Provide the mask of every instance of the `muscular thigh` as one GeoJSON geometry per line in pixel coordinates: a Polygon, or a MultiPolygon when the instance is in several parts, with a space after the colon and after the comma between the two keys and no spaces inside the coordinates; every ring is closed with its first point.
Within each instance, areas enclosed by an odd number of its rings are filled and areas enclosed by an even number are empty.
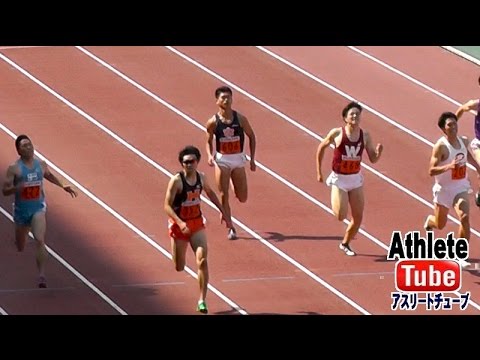
{"type": "Polygon", "coordinates": [[[42,210],[43,211],[38,211],[33,215],[31,224],[32,232],[36,240],[45,241],[46,225],[46,212],[42,210]]]}
{"type": "Polygon", "coordinates": [[[204,251],[204,255],[206,256],[207,250],[207,240],[206,233],[204,229],[203,229],[196,232],[191,236],[190,241],[191,246],[192,250],[196,253],[197,249],[201,247],[204,251]]]}
{"type": "Polygon", "coordinates": [[[247,181],[246,172],[244,167],[240,167],[242,168],[236,168],[232,170],[231,177],[233,185],[237,194],[242,193],[246,193],[247,191],[247,181]]]}

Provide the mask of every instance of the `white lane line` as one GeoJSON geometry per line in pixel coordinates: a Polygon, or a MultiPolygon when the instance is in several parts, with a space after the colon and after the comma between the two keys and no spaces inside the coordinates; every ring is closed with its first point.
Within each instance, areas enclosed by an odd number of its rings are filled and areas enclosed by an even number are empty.
{"type": "MultiPolygon", "coordinates": [[[[182,58],[238,91],[258,104],[274,113],[283,119],[320,141],[324,140],[321,136],[308,129],[301,124],[253,95],[220,75],[174,48],[170,46],[165,47],[182,58]]],[[[362,162],[362,166],[387,182],[404,192],[431,209],[434,209],[433,204],[412,191],[376,170],[370,166],[362,162]]],[[[301,72],[305,75],[321,83],[328,88],[344,97],[351,100],[355,100],[354,98],[302,69],[267,49],[257,45],[257,48],[276,58],[280,61],[292,67],[301,72]]],[[[370,107],[366,104],[362,104],[364,108],[405,131],[416,137],[420,136],[370,107]]],[[[259,166],[280,181],[310,200],[316,200],[293,185],[287,185],[287,181],[282,178],[264,166],[259,166]]],[[[375,243],[386,250],[389,248],[379,240],[369,234],[366,236],[375,243]]],[[[460,224],[459,220],[448,214],[449,219],[456,224],[460,224]]],[[[192,123],[193,119],[188,118],[180,114],[179,110],[172,110],[192,123]]],[[[480,232],[471,227],[471,232],[480,237],[480,232]]],[[[473,306],[480,310],[480,305],[470,301],[473,306]]],[[[324,209],[324,205],[316,201],[312,201],[324,209]]],[[[419,137],[432,146],[434,145],[426,139],[419,137]]],[[[360,228],[359,232],[365,235],[367,233],[360,228]]],[[[206,130],[198,124],[195,126],[206,130]]],[[[325,211],[332,213],[330,209],[325,211]]]]}
{"type": "Polygon", "coordinates": [[[62,291],[71,291],[77,289],[74,287],[50,287],[46,288],[33,288],[13,289],[2,289],[0,290],[0,294],[13,293],[22,293],[37,292],[41,292],[62,291]]]}
{"type": "MultiPolygon", "coordinates": [[[[206,131],[205,127],[181,111],[135,81],[92,53],[81,47],[76,47],[81,51],[141,91],[154,99],[201,130],[206,131]]],[[[206,71],[211,75],[234,88],[256,102],[280,116],[298,124],[297,122],[260,100],[231,82],[210,70],[172,47],[166,47],[183,58],[206,71]]],[[[328,207],[319,201],[273,171],[265,166],[257,160],[256,162],[257,166],[291,189],[303,196],[327,212],[333,215],[333,211],[328,207]]],[[[393,184],[423,203],[433,209],[433,205],[428,202],[424,199],[365,164],[361,164],[388,182],[393,184]]],[[[388,251],[388,246],[361,228],[358,231],[379,246],[388,251]]],[[[267,242],[262,238],[260,238],[262,243],[269,247],[274,251],[278,253],[276,247],[267,242]]],[[[471,300],[470,303],[480,311],[480,306],[471,300]]],[[[349,224],[350,222],[345,219],[344,223],[349,224]]],[[[318,137],[320,136],[312,132],[311,133],[318,137]]],[[[458,222],[455,218],[451,217],[450,218],[458,222]]],[[[308,270],[309,274],[312,271],[308,270]]]]}
{"type": "MultiPolygon", "coordinates": [[[[122,315],[128,315],[124,310],[105,294],[92,283],[78,271],[59,255],[52,249],[47,245],[46,248],[49,254],[52,256],[66,268],[78,278],[88,287],[97,294],[101,298],[118,312],[122,315]]],[[[0,206],[0,212],[8,219],[12,222],[14,221],[13,217],[4,209],[0,206]]],[[[13,138],[17,137],[7,129],[6,129],[2,123],[0,123],[0,128],[10,134],[10,136],[14,135],[13,138]]],[[[29,235],[33,240],[33,235],[30,231],[29,235]]]]}
{"type": "Polygon", "coordinates": [[[443,46],[441,47],[465,59],[471,62],[477,64],[475,65],[480,65],[480,60],[454,47],[450,46],[443,46]]]}
{"type": "MultiPolygon", "coordinates": [[[[433,143],[393,120],[367,105],[355,99],[348,94],[327,83],[310,73],[269,50],[262,47],[257,47],[257,48],[296,70],[315,81],[323,85],[338,94],[348,99],[357,101],[366,109],[386,121],[406,132],[431,147],[434,147],[433,143]]],[[[365,168],[389,183],[407,194],[431,209],[434,209],[433,204],[407,188],[381,173],[366,164],[362,163],[365,168]]],[[[449,214],[448,218],[457,225],[461,224],[459,220],[449,214]]],[[[309,131],[308,134],[321,141],[323,138],[317,134],[309,131]]],[[[471,232],[479,237],[480,237],[480,232],[473,228],[471,228],[471,232]]],[[[295,121],[291,119],[290,123],[304,131],[301,127],[297,125],[295,121]]],[[[467,164],[471,169],[476,170],[471,164],[467,164]]]]}
{"type": "Polygon", "coordinates": [[[126,284],[119,284],[112,285],[110,286],[120,288],[139,287],[153,287],[164,286],[179,285],[183,285],[186,283],[184,282],[158,282],[154,283],[146,283],[126,284]]]}
{"type": "MultiPolygon", "coordinates": [[[[37,151],[34,153],[41,159],[47,162],[50,167],[52,168],[80,190],[88,197],[107,211],[118,220],[138,235],[144,240],[169,259],[172,259],[171,254],[135,226],[125,218],[88,190],[49,160],[37,151]]],[[[233,308],[240,313],[246,315],[246,311],[241,308],[213,286],[209,283],[208,288],[233,308]]],[[[0,128],[14,139],[18,136],[15,134],[2,123],[0,123],[0,128]]],[[[197,280],[197,273],[185,265],[185,271],[197,280]]],[[[69,265],[59,257],[56,259],[66,266],[69,265]]],[[[98,292],[99,296],[101,294],[102,298],[107,299],[103,293],[98,292]]],[[[0,55],[1,58],[4,55],[0,55]]]]}
{"type": "Polygon", "coordinates": [[[221,281],[226,282],[241,282],[258,281],[262,281],[281,280],[291,280],[296,278],[292,276],[278,276],[276,277],[266,277],[246,278],[241,278],[225,279],[221,281]]]}
{"type": "MultiPolygon", "coordinates": [[[[174,176],[173,174],[154,161],[122,138],[75,105],[52,89],[14,62],[4,55],[0,53],[0,58],[5,61],[28,78],[75,111],[90,122],[102,130],[145,161],[168,177],[174,176]]],[[[256,239],[316,281],[363,314],[370,315],[369,312],[305,267],[282,251],[264,239],[258,234],[237,219],[232,217],[232,221],[256,239]]],[[[108,68],[139,89],[163,104],[173,111],[180,112],[175,108],[126,76],[83,48],[77,47],[78,49],[108,68]]],[[[215,210],[218,211],[214,204],[206,197],[202,196],[202,200],[215,210]]],[[[142,237],[153,246],[158,245],[135,228],[142,237]]],[[[164,255],[171,259],[171,254],[162,249],[161,251],[165,251],[164,255]]],[[[119,215],[111,209],[109,210],[116,217],[120,219],[119,215]]],[[[101,201],[101,206],[105,208],[105,204],[101,201]]],[[[192,276],[196,278],[196,274],[192,272],[192,276]]],[[[89,192],[81,186],[84,192],[89,192]]],[[[243,308],[238,310],[244,312],[243,308]]],[[[122,218],[126,224],[128,223],[122,218]]]]}

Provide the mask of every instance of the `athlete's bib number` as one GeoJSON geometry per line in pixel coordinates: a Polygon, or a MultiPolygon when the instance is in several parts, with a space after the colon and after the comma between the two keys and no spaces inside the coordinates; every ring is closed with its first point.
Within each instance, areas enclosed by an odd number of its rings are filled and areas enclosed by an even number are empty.
{"type": "Polygon", "coordinates": [[[340,173],[343,174],[351,174],[358,173],[360,170],[360,161],[354,161],[342,160],[340,164],[340,173]]]}
{"type": "Polygon", "coordinates": [[[200,204],[197,205],[187,206],[182,206],[180,210],[180,218],[183,220],[188,220],[196,218],[201,216],[200,204]]]}
{"type": "Polygon", "coordinates": [[[234,141],[221,141],[220,144],[220,153],[225,154],[233,154],[240,153],[241,151],[240,140],[236,140],[234,141]]]}
{"type": "Polygon", "coordinates": [[[36,200],[40,198],[40,187],[39,185],[37,186],[31,186],[23,187],[22,191],[21,192],[21,199],[26,200],[36,200]]]}
{"type": "Polygon", "coordinates": [[[462,179],[466,177],[466,165],[462,165],[460,166],[455,166],[452,170],[452,179],[454,180],[458,180],[462,179]]]}

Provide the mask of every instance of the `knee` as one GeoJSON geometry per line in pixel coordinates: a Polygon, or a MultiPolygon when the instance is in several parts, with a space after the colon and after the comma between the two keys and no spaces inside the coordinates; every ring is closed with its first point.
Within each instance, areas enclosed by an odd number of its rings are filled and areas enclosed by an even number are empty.
{"type": "Polygon", "coordinates": [[[207,267],[207,258],[203,256],[201,258],[197,259],[197,265],[199,269],[205,270],[207,267]]]}
{"type": "Polygon", "coordinates": [[[342,221],[346,218],[346,212],[342,211],[334,211],[334,216],[335,216],[337,220],[342,221]]]}

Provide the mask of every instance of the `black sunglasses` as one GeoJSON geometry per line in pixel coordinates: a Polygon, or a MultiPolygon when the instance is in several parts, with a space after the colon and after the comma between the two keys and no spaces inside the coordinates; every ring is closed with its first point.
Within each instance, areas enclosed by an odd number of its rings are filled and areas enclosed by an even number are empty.
{"type": "Polygon", "coordinates": [[[197,161],[194,159],[192,160],[185,160],[181,162],[184,164],[192,164],[197,161]]]}

